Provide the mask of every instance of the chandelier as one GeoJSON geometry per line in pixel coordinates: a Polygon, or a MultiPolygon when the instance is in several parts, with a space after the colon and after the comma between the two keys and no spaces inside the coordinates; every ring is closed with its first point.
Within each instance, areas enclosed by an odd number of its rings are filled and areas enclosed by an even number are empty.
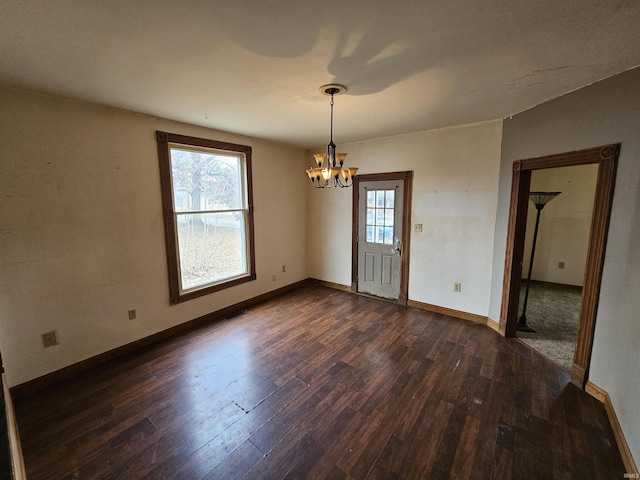
{"type": "Polygon", "coordinates": [[[320,87],[320,93],[331,97],[330,104],[331,110],[330,133],[330,142],[327,147],[327,153],[322,153],[314,154],[314,156],[317,167],[306,170],[309,178],[315,188],[348,187],[352,186],[358,169],[353,167],[342,169],[347,153],[336,153],[336,146],[333,141],[333,118],[334,96],[346,92],[346,87],[338,84],[329,84],[320,87]]]}

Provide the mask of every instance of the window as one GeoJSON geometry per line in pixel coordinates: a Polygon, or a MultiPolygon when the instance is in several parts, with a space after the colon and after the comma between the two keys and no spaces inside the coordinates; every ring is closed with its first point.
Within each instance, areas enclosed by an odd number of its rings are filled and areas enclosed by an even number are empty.
{"type": "Polygon", "coordinates": [[[255,279],[252,194],[251,183],[251,147],[161,132],[157,132],[157,137],[161,176],[164,220],[170,282],[170,303],[174,304],[255,279]]]}
{"type": "Polygon", "coordinates": [[[371,243],[386,244],[393,244],[394,228],[395,190],[367,190],[366,241],[371,243]]]}

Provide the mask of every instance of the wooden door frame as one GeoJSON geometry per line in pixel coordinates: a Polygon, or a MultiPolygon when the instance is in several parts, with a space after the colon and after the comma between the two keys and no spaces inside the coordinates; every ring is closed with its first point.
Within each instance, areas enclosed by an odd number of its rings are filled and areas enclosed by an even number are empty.
{"type": "Polygon", "coordinates": [[[618,156],[620,148],[619,143],[582,150],[517,161],[513,162],[513,171],[507,239],[500,323],[500,332],[507,337],[515,337],[516,331],[523,256],[531,177],[531,172],[535,170],[591,164],[598,164],[598,173],[588,248],[576,346],[571,371],[572,382],[581,388],[585,386],[591,356],[604,259],[613,198],[618,156]]]}
{"type": "Polygon", "coordinates": [[[400,290],[397,302],[402,305],[407,305],[408,297],[409,267],[410,240],[411,234],[411,226],[410,222],[411,216],[412,189],[413,171],[396,172],[359,175],[355,178],[352,193],[352,277],[351,292],[358,293],[357,283],[358,281],[358,236],[359,202],[359,188],[360,182],[395,180],[404,180],[403,216],[402,243],[400,283],[400,290]]]}

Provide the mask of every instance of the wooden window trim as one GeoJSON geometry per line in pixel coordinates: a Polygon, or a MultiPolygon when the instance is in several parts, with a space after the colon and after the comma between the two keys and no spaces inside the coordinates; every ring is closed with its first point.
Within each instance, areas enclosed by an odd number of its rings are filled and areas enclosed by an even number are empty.
{"type": "Polygon", "coordinates": [[[172,305],[245,283],[256,279],[255,262],[253,186],[252,181],[252,148],[248,146],[158,131],[156,135],[160,167],[161,189],[167,260],[169,278],[170,304],[172,305]],[[169,144],[180,144],[195,147],[202,147],[244,154],[245,160],[247,211],[246,240],[248,244],[248,275],[185,292],[180,292],[179,264],[176,227],[174,220],[174,213],[172,193],[172,185],[169,144]]]}

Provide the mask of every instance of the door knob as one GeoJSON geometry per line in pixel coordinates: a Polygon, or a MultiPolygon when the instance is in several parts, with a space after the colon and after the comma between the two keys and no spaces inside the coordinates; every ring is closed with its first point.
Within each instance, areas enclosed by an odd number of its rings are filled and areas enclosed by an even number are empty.
{"type": "Polygon", "coordinates": [[[401,241],[396,237],[394,241],[393,248],[392,246],[391,253],[397,253],[401,254],[401,241]]]}

